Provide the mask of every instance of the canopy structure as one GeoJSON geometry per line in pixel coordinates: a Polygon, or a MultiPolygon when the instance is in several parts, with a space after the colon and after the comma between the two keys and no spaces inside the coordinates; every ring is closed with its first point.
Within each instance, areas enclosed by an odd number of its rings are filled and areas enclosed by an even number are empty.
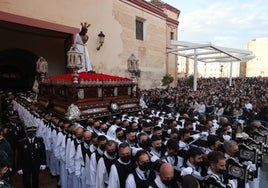
{"type": "Polygon", "coordinates": [[[235,62],[246,62],[254,58],[255,57],[251,51],[231,48],[221,47],[222,46],[217,46],[211,43],[199,43],[187,42],[183,41],[171,40],[171,45],[175,45],[178,48],[168,49],[166,53],[170,53],[189,58],[194,60],[194,81],[193,88],[195,92],[197,88],[197,63],[198,61],[206,63],[213,63],[217,62],[224,63],[229,63],[231,64],[230,69],[230,79],[229,83],[231,86],[232,78],[232,63],[235,62]]]}

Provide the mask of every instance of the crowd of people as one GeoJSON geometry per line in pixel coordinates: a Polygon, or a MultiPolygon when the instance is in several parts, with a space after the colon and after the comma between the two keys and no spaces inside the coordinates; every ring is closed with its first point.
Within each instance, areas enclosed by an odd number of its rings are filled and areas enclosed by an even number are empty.
{"type": "Polygon", "coordinates": [[[267,91],[268,79],[261,77],[256,77],[252,78],[233,78],[231,87],[229,84],[229,79],[225,78],[200,78],[198,81],[198,90],[194,91],[186,78],[178,79],[178,83],[176,88],[143,90],[142,97],[145,102],[145,107],[153,108],[166,111],[167,112],[180,112],[180,114],[186,113],[190,115],[191,118],[196,115],[201,115],[203,114],[212,116],[220,117],[224,115],[233,118],[244,118],[250,122],[254,119],[260,119],[258,120],[268,121],[268,105],[267,101],[268,95],[267,91]]]}
{"type": "MultiPolygon", "coordinates": [[[[6,109],[6,116],[2,118],[2,124],[0,128],[0,155],[5,157],[0,162],[1,173],[0,178],[5,182],[7,171],[20,173],[23,177],[23,184],[25,188],[35,188],[39,186],[38,176],[40,170],[49,169],[51,175],[57,177],[58,187],[67,188],[138,188],[147,187],[171,188],[181,187],[185,188],[196,187],[248,187],[255,188],[259,187],[259,178],[255,175],[252,180],[242,180],[238,178],[228,176],[227,165],[229,159],[236,160],[239,164],[239,145],[241,141],[250,138],[257,132],[265,128],[268,117],[268,97],[267,92],[268,78],[239,78],[233,79],[233,86],[228,85],[229,80],[222,78],[218,79],[198,79],[198,91],[193,91],[185,79],[180,79],[176,88],[142,90],[140,104],[143,110],[136,112],[123,112],[114,116],[102,118],[89,118],[85,121],[78,122],[61,119],[55,114],[43,111],[35,103],[23,102],[30,94],[10,95],[4,95],[2,103],[6,109]],[[241,137],[237,138],[238,132],[241,137]]],[[[247,165],[253,173],[258,174],[260,167],[250,161],[243,161],[243,165],[247,165]]]]}

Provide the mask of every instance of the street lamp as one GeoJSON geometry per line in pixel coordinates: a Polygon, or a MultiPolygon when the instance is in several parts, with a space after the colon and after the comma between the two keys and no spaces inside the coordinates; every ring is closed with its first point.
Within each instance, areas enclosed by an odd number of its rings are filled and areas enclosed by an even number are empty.
{"type": "Polygon", "coordinates": [[[99,46],[97,48],[98,52],[99,51],[104,42],[105,35],[104,35],[102,31],[100,31],[99,35],[98,33],[99,41],[99,46]]]}

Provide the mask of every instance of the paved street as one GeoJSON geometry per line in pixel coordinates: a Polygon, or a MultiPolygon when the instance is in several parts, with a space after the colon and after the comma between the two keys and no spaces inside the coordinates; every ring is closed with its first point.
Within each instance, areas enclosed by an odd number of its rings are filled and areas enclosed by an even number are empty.
{"type": "MultiPolygon", "coordinates": [[[[39,188],[56,188],[57,185],[56,180],[57,179],[53,178],[49,175],[49,171],[47,170],[43,171],[41,171],[40,176],[40,184],[39,188]]],[[[14,188],[23,188],[22,181],[22,175],[20,175],[16,174],[13,178],[12,180],[12,184],[14,188]]]]}

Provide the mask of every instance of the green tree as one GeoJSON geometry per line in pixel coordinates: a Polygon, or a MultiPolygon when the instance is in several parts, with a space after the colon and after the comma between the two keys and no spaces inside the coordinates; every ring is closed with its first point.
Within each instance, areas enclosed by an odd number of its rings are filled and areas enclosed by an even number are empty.
{"type": "Polygon", "coordinates": [[[187,78],[187,85],[191,87],[193,87],[194,76],[193,75],[189,75],[187,78]]]}
{"type": "Polygon", "coordinates": [[[166,86],[169,87],[169,86],[174,80],[174,79],[170,74],[166,74],[165,77],[164,75],[161,81],[162,82],[162,86],[166,86]]]}

